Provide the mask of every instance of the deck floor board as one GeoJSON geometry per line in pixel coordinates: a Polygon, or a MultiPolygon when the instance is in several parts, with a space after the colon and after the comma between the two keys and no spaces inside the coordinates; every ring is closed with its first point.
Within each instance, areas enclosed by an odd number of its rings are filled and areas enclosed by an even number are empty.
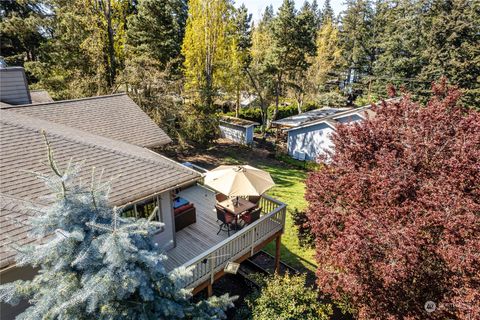
{"type": "Polygon", "coordinates": [[[197,222],[183,229],[176,233],[176,247],[166,252],[168,259],[165,263],[166,269],[169,271],[180,266],[204,252],[224,240],[228,237],[226,232],[221,232],[217,235],[219,227],[214,209],[214,206],[216,202],[214,193],[206,188],[199,186],[194,186],[180,192],[179,195],[195,205],[197,222]]]}

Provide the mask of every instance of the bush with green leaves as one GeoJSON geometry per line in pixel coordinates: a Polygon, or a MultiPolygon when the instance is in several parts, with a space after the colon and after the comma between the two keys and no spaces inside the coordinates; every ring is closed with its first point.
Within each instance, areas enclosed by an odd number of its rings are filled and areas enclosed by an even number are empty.
{"type": "Polygon", "coordinates": [[[225,295],[194,303],[190,301],[190,291],[182,288],[192,271],[181,267],[168,273],[163,265],[166,258],[159,246],[153,241],[153,236],[163,224],[144,219],[124,218],[119,216],[119,209],[110,207],[107,198],[111,183],[94,183],[88,188],[77,184],[75,178],[80,171],[79,165],[70,165],[63,171],[55,163],[50,151],[50,163],[54,174],[40,177],[53,192],[52,204],[45,208],[32,208],[40,213],[31,221],[33,235],[48,239],[45,243],[18,248],[17,266],[29,265],[40,270],[32,281],[17,280],[0,286],[0,301],[14,305],[27,298],[32,305],[17,317],[21,319],[220,319],[226,317],[225,310],[232,305],[232,299],[225,295]]]}
{"type": "Polygon", "coordinates": [[[247,298],[247,304],[251,311],[251,319],[256,320],[288,319],[317,320],[324,320],[329,319],[332,312],[332,305],[321,303],[318,299],[318,292],[312,287],[306,286],[305,281],[305,275],[291,275],[287,274],[283,276],[277,274],[271,277],[258,277],[261,282],[261,290],[253,294],[247,298]]]}

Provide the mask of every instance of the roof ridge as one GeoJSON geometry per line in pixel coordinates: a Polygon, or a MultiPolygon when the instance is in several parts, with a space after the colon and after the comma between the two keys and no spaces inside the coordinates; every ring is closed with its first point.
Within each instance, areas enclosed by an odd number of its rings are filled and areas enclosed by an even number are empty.
{"type": "MultiPolygon", "coordinates": [[[[152,157],[143,156],[124,151],[123,147],[113,145],[118,144],[131,148],[136,149],[141,152],[150,151],[149,149],[122,141],[101,136],[75,128],[41,119],[31,117],[11,111],[4,110],[2,111],[11,117],[0,117],[1,121],[17,127],[35,131],[40,130],[44,130],[47,135],[52,135],[67,140],[89,146],[93,146],[97,148],[125,156],[131,159],[145,161],[152,164],[158,164],[175,169],[183,168],[179,163],[177,168],[172,162],[178,164],[172,160],[152,151],[151,152],[152,157]],[[91,139],[82,139],[79,137],[87,137],[91,139]],[[153,159],[153,155],[158,159],[153,159]]],[[[186,172],[193,173],[187,170],[184,170],[186,172]]]]}
{"type": "MultiPolygon", "coordinates": [[[[57,100],[59,101],[47,102],[38,103],[26,104],[16,105],[6,106],[0,107],[0,109],[11,109],[23,107],[29,107],[47,105],[71,103],[74,102],[90,100],[104,99],[112,97],[123,96],[127,96],[129,95],[125,92],[119,92],[121,93],[117,93],[106,95],[102,95],[98,96],[88,97],[73,99],[57,100]]],[[[41,89],[45,91],[47,90],[43,89],[41,89]]]]}

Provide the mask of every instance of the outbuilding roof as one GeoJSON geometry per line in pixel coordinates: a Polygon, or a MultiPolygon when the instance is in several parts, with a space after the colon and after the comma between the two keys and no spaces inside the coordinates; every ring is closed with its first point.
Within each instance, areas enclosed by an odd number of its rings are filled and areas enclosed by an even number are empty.
{"type": "Polygon", "coordinates": [[[369,105],[367,106],[354,108],[322,117],[321,118],[305,122],[300,125],[290,128],[286,131],[293,131],[315,125],[321,123],[325,123],[334,129],[338,123],[337,119],[344,118],[352,116],[357,115],[364,120],[367,116],[374,116],[374,112],[370,110],[371,106],[369,105]]]}
{"type": "Polygon", "coordinates": [[[249,127],[259,125],[259,123],[248,120],[235,117],[227,116],[223,116],[219,121],[231,124],[232,124],[243,127],[249,127]]]}
{"type": "Polygon", "coordinates": [[[309,122],[325,118],[325,117],[337,114],[344,111],[351,110],[351,108],[321,108],[319,109],[313,110],[301,113],[302,114],[295,115],[274,121],[271,123],[274,125],[284,127],[297,127],[309,122]]]}
{"type": "Polygon", "coordinates": [[[32,117],[45,120],[64,125],[109,138],[122,141],[144,147],[157,147],[171,142],[171,140],[162,129],[159,128],[139,106],[124,93],[118,94],[79,99],[35,104],[30,104],[11,106],[0,106],[0,108],[14,111],[32,117]]]}

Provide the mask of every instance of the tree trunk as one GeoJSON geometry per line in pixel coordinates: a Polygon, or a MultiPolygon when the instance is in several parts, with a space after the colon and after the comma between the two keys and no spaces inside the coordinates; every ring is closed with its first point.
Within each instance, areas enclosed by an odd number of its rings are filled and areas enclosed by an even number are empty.
{"type": "Polygon", "coordinates": [[[268,119],[268,111],[266,106],[265,105],[265,101],[260,90],[258,85],[250,72],[248,68],[245,70],[255,90],[256,91],[260,101],[261,112],[262,118],[262,127],[261,125],[262,134],[266,134],[265,127],[266,126],[268,119]]]}
{"type": "Polygon", "coordinates": [[[277,77],[277,80],[275,88],[275,107],[274,112],[272,116],[272,121],[276,120],[277,114],[278,114],[279,102],[280,90],[282,75],[280,72],[277,77]]]}
{"type": "Polygon", "coordinates": [[[236,91],[236,102],[235,111],[235,115],[238,119],[239,116],[240,104],[240,89],[238,85],[237,84],[236,91]]]}

